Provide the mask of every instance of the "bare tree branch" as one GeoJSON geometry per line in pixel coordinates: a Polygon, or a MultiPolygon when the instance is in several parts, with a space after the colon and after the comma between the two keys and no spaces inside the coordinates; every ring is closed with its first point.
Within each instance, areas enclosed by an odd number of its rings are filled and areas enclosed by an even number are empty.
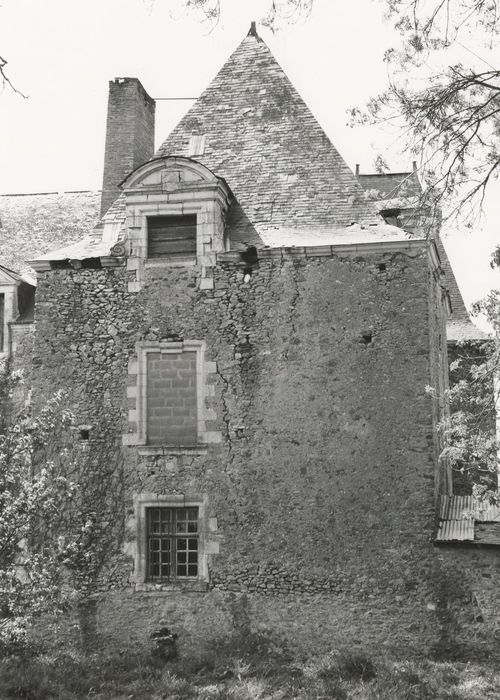
{"type": "Polygon", "coordinates": [[[7,66],[7,61],[0,56],[0,76],[2,80],[4,87],[7,85],[17,94],[18,94],[25,99],[28,99],[28,96],[24,94],[13,85],[13,84],[6,74],[5,69],[6,64],[7,66]]]}

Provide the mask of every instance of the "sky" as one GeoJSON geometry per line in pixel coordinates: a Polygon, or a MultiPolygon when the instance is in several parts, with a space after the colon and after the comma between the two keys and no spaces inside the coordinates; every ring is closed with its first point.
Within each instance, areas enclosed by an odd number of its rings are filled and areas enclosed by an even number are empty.
{"type": "MultiPolygon", "coordinates": [[[[354,106],[360,107],[387,85],[387,67],[383,60],[385,50],[398,44],[399,36],[384,16],[383,0],[315,0],[312,15],[273,34],[259,23],[267,12],[270,0],[221,0],[222,13],[220,23],[211,30],[198,14],[186,12],[183,0],[2,0],[0,7],[0,56],[7,60],[8,77],[29,99],[24,99],[6,87],[0,93],[0,193],[19,193],[101,189],[108,81],[116,77],[138,77],[153,98],[198,97],[249,30],[251,20],[256,20],[258,31],[350,167],[360,164],[360,172],[373,172],[376,155],[382,154],[392,172],[410,170],[412,157],[405,151],[399,133],[386,128],[349,128],[347,110],[354,106]]],[[[499,276],[489,268],[489,253],[500,240],[500,185],[496,181],[489,190],[482,222],[471,231],[452,225],[444,241],[467,305],[500,284],[499,276]]],[[[156,144],[160,145],[191,104],[190,100],[158,100],[156,116],[156,144]]]]}

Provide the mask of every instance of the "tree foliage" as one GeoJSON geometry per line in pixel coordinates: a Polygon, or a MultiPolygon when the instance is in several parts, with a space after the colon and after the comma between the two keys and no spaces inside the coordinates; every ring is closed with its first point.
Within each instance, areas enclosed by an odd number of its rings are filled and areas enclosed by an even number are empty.
{"type": "MultiPolygon", "coordinates": [[[[64,394],[58,391],[36,414],[29,404],[16,412],[13,418],[0,428],[0,646],[22,645],[27,627],[40,614],[73,606],[80,612],[113,576],[121,560],[121,546],[124,534],[123,477],[119,446],[109,442],[80,443],[74,416],[64,408],[64,394]]],[[[81,632],[88,629],[88,621],[80,616],[81,632]]],[[[13,378],[7,380],[11,399],[12,395],[13,378]]]]}
{"type": "Polygon", "coordinates": [[[480,56],[481,52],[488,57],[498,35],[499,25],[498,7],[495,0],[388,0],[388,13],[402,36],[400,47],[387,50],[385,58],[390,71],[390,84],[387,90],[371,100],[364,115],[356,111],[355,116],[376,123],[382,119],[392,121],[405,130],[406,145],[419,160],[421,173],[426,183],[425,200],[447,204],[450,213],[461,213],[470,224],[480,210],[488,184],[497,177],[500,167],[500,71],[480,56]]]}
{"type": "Polygon", "coordinates": [[[454,493],[460,494],[473,493],[480,497],[486,495],[491,498],[496,497],[498,485],[498,455],[499,445],[496,428],[495,404],[498,403],[498,375],[500,368],[500,348],[492,341],[467,341],[456,345],[453,350],[454,358],[450,365],[450,388],[448,397],[450,404],[450,415],[439,428],[444,431],[444,441],[446,445],[441,456],[451,467],[454,493]]]}

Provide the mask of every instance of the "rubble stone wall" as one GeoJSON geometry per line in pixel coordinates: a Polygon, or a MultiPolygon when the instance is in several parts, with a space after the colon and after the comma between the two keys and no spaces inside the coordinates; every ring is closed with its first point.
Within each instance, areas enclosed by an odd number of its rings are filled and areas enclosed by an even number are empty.
{"type": "MultiPolygon", "coordinates": [[[[40,275],[37,310],[37,391],[40,396],[59,386],[71,386],[71,404],[82,423],[92,425],[91,439],[115,437],[127,432],[127,386],[136,383],[127,370],[136,361],[135,342],[174,339],[205,341],[205,363],[216,363],[204,401],[212,416],[206,428],[223,439],[196,449],[146,449],[131,445],[124,448],[130,492],[208,497],[210,579],[207,586],[135,585],[131,569],[109,583],[99,607],[101,632],[125,644],[144,641],[162,618],[179,636],[181,649],[206,647],[232,634],[261,635],[303,650],[358,645],[400,653],[426,652],[441,640],[444,616],[437,614],[436,581],[446,575],[433,547],[435,460],[431,401],[425,388],[439,373],[433,349],[442,323],[436,306],[434,322],[430,317],[429,288],[439,284],[428,268],[426,253],[308,256],[284,252],[261,258],[249,278],[235,261],[220,262],[214,270],[214,290],[199,290],[200,271],[195,267],[149,266],[141,292],[128,293],[126,268],[95,270],[56,270],[40,275]]],[[[133,560],[137,522],[130,498],[127,550],[133,560]]]]}

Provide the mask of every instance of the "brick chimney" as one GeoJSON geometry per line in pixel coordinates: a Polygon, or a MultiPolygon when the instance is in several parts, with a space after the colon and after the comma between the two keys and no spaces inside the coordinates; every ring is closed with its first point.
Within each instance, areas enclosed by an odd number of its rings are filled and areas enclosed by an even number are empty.
{"type": "Polygon", "coordinates": [[[101,203],[101,215],[105,213],[121,192],[118,185],[132,170],[151,159],[154,153],[155,102],[146,92],[139,80],[135,78],[116,78],[109,82],[109,92],[103,181],[101,203]]]}

